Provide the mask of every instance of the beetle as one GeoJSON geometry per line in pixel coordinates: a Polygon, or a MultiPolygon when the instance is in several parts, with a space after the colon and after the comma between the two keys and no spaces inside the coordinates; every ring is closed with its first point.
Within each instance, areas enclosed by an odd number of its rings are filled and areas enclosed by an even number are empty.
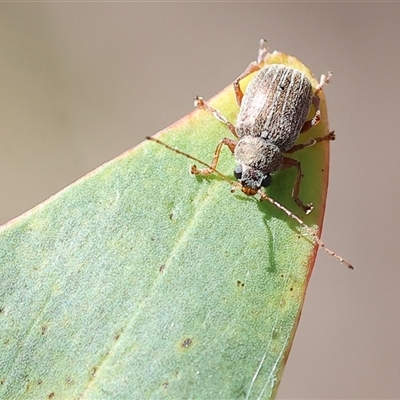
{"type": "Polygon", "coordinates": [[[207,175],[215,172],[222,147],[226,145],[235,156],[237,164],[233,175],[240,181],[242,191],[248,195],[254,195],[259,192],[260,188],[270,186],[272,179],[272,175],[283,169],[295,167],[297,171],[296,180],[292,192],[292,196],[296,204],[308,215],[313,209],[312,204],[303,204],[299,197],[299,192],[302,173],[300,161],[285,156],[325,140],[335,140],[334,131],[323,137],[313,138],[303,144],[294,145],[300,134],[309,130],[320,122],[321,115],[319,107],[320,99],[318,95],[323,86],[328,83],[333,74],[322,75],[319,83],[314,91],[310,79],[302,71],[283,64],[271,64],[262,66],[267,52],[265,40],[261,40],[258,56],[233,83],[236,99],[240,108],[235,127],[220,112],[207,104],[202,97],[195,96],[195,107],[211,112],[219,120],[225,124],[237,139],[223,138],[218,144],[209,168],[199,169],[194,164],[191,168],[191,173],[199,175],[207,175]],[[239,84],[243,79],[256,71],[248,86],[244,94],[239,84]],[[310,121],[306,119],[312,104],[315,108],[315,115],[310,121]]]}
{"type": "Polygon", "coordinates": [[[217,110],[206,103],[202,97],[195,96],[195,107],[211,112],[215,118],[224,123],[237,139],[223,138],[218,144],[210,164],[171,146],[153,137],[146,138],[155,142],[206,167],[199,170],[196,165],[191,165],[191,173],[199,175],[216,174],[234,187],[239,186],[244,193],[250,196],[258,193],[261,200],[268,201],[302,226],[313,241],[326,252],[351,269],[354,267],[345,259],[328,248],[315,232],[300,218],[277,201],[267,195],[261,188],[271,186],[272,175],[283,169],[293,167],[297,169],[296,181],[292,191],[292,196],[297,205],[308,215],[313,209],[312,204],[303,204],[299,198],[299,191],[302,174],[300,161],[286,156],[322,141],[336,139],[333,131],[322,137],[315,137],[302,144],[295,144],[300,135],[318,124],[321,118],[319,94],[323,86],[329,82],[332,74],[322,75],[318,84],[314,90],[310,80],[302,71],[283,64],[265,64],[267,52],[265,40],[261,40],[258,56],[233,83],[236,100],[240,108],[235,127],[217,110]],[[235,156],[237,163],[233,174],[239,182],[233,182],[218,170],[217,166],[221,150],[225,144],[235,156]],[[256,73],[243,94],[240,82],[252,73],[256,73]],[[306,120],[312,104],[316,110],[312,120],[306,120]]]}

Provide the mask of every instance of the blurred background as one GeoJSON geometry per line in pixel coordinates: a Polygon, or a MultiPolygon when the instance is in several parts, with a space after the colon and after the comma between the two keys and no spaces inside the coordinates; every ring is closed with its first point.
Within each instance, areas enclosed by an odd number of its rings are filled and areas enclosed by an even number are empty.
{"type": "Polygon", "coordinates": [[[331,147],[331,174],[323,238],[327,245],[351,261],[356,269],[351,272],[321,251],[310,284],[302,317],[278,394],[278,399],[339,399],[400,398],[400,264],[398,260],[399,218],[400,82],[400,3],[302,3],[12,3],[0,5],[0,190],[0,224],[5,222],[36,205],[83,175],[192,111],[193,96],[197,94],[209,98],[231,83],[256,56],[260,37],[268,39],[270,47],[296,56],[314,71],[316,76],[331,70],[335,73],[326,93],[331,128],[338,134],[331,147]]]}

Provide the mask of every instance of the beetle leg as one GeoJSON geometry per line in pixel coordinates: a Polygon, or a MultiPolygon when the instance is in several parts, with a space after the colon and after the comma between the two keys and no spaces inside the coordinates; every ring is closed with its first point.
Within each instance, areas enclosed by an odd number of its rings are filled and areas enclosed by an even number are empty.
{"type": "Polygon", "coordinates": [[[290,158],[284,157],[283,162],[282,169],[287,169],[291,167],[296,167],[297,169],[297,174],[295,184],[292,191],[292,197],[295,202],[306,214],[306,215],[310,213],[313,209],[313,207],[312,203],[311,203],[304,205],[300,199],[299,196],[300,182],[301,184],[302,174],[301,165],[300,161],[290,158]]]}
{"type": "Polygon", "coordinates": [[[260,41],[258,54],[257,61],[258,64],[262,64],[265,60],[267,53],[268,55],[268,51],[267,40],[263,39],[262,39],[260,41]]]}
{"type": "Polygon", "coordinates": [[[317,141],[313,138],[311,138],[305,143],[300,144],[296,145],[295,145],[290,149],[285,152],[288,153],[293,153],[297,151],[301,150],[305,148],[313,146],[316,142],[317,141]]]}
{"type": "Polygon", "coordinates": [[[300,132],[301,133],[307,132],[309,130],[319,123],[321,118],[321,114],[319,104],[320,104],[320,100],[319,96],[315,94],[312,99],[312,103],[315,109],[315,113],[314,117],[310,120],[305,122],[300,132]]]}
{"type": "Polygon", "coordinates": [[[203,98],[199,96],[195,96],[194,103],[194,104],[196,108],[203,109],[211,113],[214,117],[227,126],[227,127],[237,139],[238,137],[234,125],[227,120],[220,112],[206,103],[203,98]]]}
{"type": "Polygon", "coordinates": [[[233,82],[233,85],[237,102],[240,108],[242,100],[244,94],[240,86],[240,81],[242,80],[249,75],[261,69],[262,68],[261,64],[258,63],[258,61],[255,61],[249,64],[249,65],[242,74],[240,74],[238,78],[233,82]]]}
{"type": "Polygon", "coordinates": [[[335,140],[335,135],[333,130],[326,135],[322,137],[318,137],[309,139],[306,143],[295,145],[290,149],[285,152],[286,153],[293,153],[297,151],[301,150],[307,147],[310,147],[319,142],[321,142],[327,140],[335,140]]]}
{"type": "Polygon", "coordinates": [[[315,95],[318,95],[324,85],[328,84],[330,80],[333,75],[331,71],[328,71],[326,75],[324,74],[321,75],[319,84],[318,84],[316,88],[315,95]]]}
{"type": "Polygon", "coordinates": [[[332,72],[329,71],[326,75],[322,74],[320,80],[319,84],[317,86],[314,94],[312,100],[312,105],[314,106],[315,110],[315,114],[312,120],[306,121],[303,126],[300,133],[302,133],[306,132],[319,123],[321,118],[320,105],[320,99],[319,94],[322,89],[324,85],[328,84],[332,76],[332,72]]]}
{"type": "Polygon", "coordinates": [[[320,110],[317,110],[313,119],[305,122],[300,132],[300,133],[304,133],[308,131],[320,122],[321,117],[320,116],[320,110]]]}
{"type": "Polygon", "coordinates": [[[200,175],[208,175],[214,173],[218,163],[221,150],[223,145],[226,145],[230,150],[233,153],[237,143],[237,141],[232,139],[227,138],[223,138],[218,144],[214,153],[214,155],[209,168],[199,169],[195,166],[197,165],[192,165],[191,169],[191,173],[193,174],[200,175]]]}
{"type": "Polygon", "coordinates": [[[266,44],[267,43],[265,39],[261,39],[258,54],[257,60],[250,63],[248,67],[239,76],[234,82],[233,85],[238,105],[241,106],[243,96],[243,92],[240,86],[240,81],[249,75],[261,69],[268,51],[266,44]]]}

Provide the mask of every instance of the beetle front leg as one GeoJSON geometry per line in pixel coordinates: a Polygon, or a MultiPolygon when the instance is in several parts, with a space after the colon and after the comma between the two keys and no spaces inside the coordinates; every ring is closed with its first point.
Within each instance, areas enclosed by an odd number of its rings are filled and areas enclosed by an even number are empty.
{"type": "Polygon", "coordinates": [[[191,169],[191,173],[197,175],[208,175],[214,173],[216,169],[218,163],[221,150],[223,145],[226,145],[230,150],[233,153],[237,143],[237,141],[232,139],[227,138],[223,138],[218,144],[214,154],[213,158],[209,167],[203,169],[199,169],[195,166],[197,165],[192,165],[191,169]]]}
{"type": "Polygon", "coordinates": [[[302,201],[300,200],[299,195],[300,185],[302,177],[302,174],[301,165],[300,161],[290,158],[284,157],[283,162],[282,169],[287,169],[292,167],[296,167],[297,169],[297,174],[295,184],[292,191],[292,197],[296,204],[304,211],[306,215],[310,213],[313,209],[313,207],[312,203],[311,203],[304,205],[302,201]]]}
{"type": "Polygon", "coordinates": [[[201,109],[205,110],[209,112],[218,120],[227,126],[227,127],[232,133],[237,139],[238,137],[234,125],[226,119],[226,117],[222,115],[219,111],[206,103],[203,98],[199,96],[195,96],[194,103],[195,107],[201,109]]]}

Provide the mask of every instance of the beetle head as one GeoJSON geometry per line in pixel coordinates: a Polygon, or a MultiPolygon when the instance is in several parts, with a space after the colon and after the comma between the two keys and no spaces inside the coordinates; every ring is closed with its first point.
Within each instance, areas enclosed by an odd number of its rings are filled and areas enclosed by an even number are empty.
{"type": "Polygon", "coordinates": [[[234,171],[234,176],[238,179],[242,186],[242,190],[246,195],[255,195],[261,187],[266,187],[270,186],[272,179],[271,174],[277,172],[281,167],[283,160],[283,156],[280,150],[275,144],[260,137],[244,136],[238,142],[235,148],[235,156],[238,164],[234,171]]]}
{"type": "Polygon", "coordinates": [[[272,176],[268,173],[266,174],[261,171],[251,167],[241,164],[236,166],[234,172],[234,176],[238,179],[242,186],[242,190],[245,194],[250,195],[255,195],[260,188],[261,187],[266,187],[270,186],[272,180],[272,176]]]}

